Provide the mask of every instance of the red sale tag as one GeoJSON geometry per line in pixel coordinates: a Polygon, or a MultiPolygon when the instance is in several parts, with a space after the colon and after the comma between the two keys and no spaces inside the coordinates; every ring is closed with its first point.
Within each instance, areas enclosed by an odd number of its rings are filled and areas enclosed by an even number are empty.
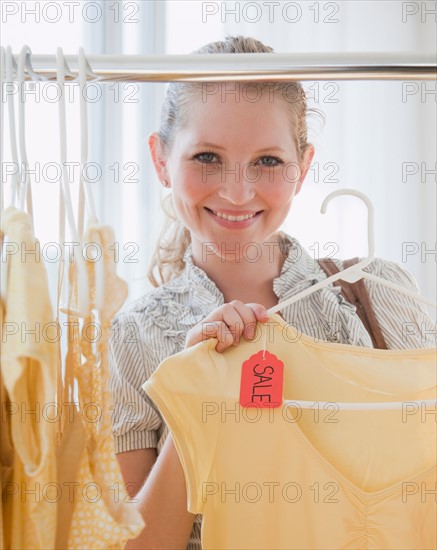
{"type": "Polygon", "coordinates": [[[242,407],[257,407],[261,408],[272,407],[280,407],[282,403],[283,377],[284,364],[274,354],[261,350],[243,362],[241,374],[240,397],[239,402],[242,407]]]}

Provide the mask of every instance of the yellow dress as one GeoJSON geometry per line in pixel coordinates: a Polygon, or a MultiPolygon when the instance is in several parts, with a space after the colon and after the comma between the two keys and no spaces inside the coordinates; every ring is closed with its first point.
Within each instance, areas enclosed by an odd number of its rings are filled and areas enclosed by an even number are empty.
{"type": "MultiPolygon", "coordinates": [[[[65,359],[64,377],[62,381],[62,364],[61,351],[59,347],[58,368],[58,402],[63,414],[58,423],[57,472],[57,481],[62,490],[61,497],[58,502],[57,517],[57,527],[55,545],[55,550],[63,550],[68,548],[68,542],[74,510],[77,502],[81,495],[77,480],[79,464],[84,452],[86,436],[80,409],[74,395],[74,373],[79,371],[82,360],[80,346],[79,318],[70,312],[77,309],[77,272],[75,263],[70,263],[68,272],[69,282],[68,316],[65,324],[68,347],[65,359]]],[[[58,303],[60,295],[60,288],[58,288],[58,303]]]]}
{"type": "Polygon", "coordinates": [[[55,326],[48,288],[48,282],[44,262],[37,249],[38,241],[34,236],[29,215],[11,206],[2,212],[2,230],[10,242],[18,245],[18,250],[8,258],[9,270],[2,339],[1,362],[4,385],[13,408],[10,418],[11,439],[14,450],[13,471],[4,504],[3,522],[9,529],[9,544],[12,549],[46,550],[54,547],[58,490],[56,483],[56,441],[55,437],[57,410],[55,401],[56,393],[56,353],[58,332],[55,326]],[[37,250],[36,254],[24,253],[37,250]]]}
{"type": "MultiPolygon", "coordinates": [[[[126,283],[116,276],[113,254],[109,248],[115,242],[111,228],[91,226],[87,234],[87,242],[98,242],[103,252],[105,300],[98,320],[92,310],[84,320],[70,313],[67,322],[61,325],[53,317],[44,262],[40,255],[27,254],[22,262],[22,252],[34,250],[38,241],[34,238],[29,215],[10,206],[2,215],[2,230],[11,243],[19,243],[19,250],[8,259],[9,269],[7,298],[0,311],[3,316],[1,360],[2,372],[1,401],[2,425],[0,462],[2,487],[1,532],[2,546],[5,550],[94,549],[123,548],[128,539],[135,538],[144,527],[143,519],[126,492],[114,450],[111,425],[112,401],[107,385],[108,375],[108,338],[111,319],[125,300],[127,293],[126,283]],[[59,329],[67,331],[68,350],[63,381],[59,329]],[[74,400],[74,382],[78,384],[79,408],[74,400]],[[90,327],[101,331],[94,344],[90,327]]],[[[77,306],[77,285],[76,264],[72,263],[69,270],[70,294],[69,307],[74,311],[77,306]]],[[[94,295],[94,263],[87,262],[91,302],[94,295]]]]}
{"type": "MultiPolygon", "coordinates": [[[[216,337],[202,342],[163,361],[143,387],[159,408],[172,433],[186,478],[189,512],[202,514],[202,545],[204,549],[402,549],[433,549],[437,548],[436,449],[436,349],[381,350],[338,344],[315,343],[309,336],[300,335],[275,313],[266,324],[258,324],[258,337],[253,341],[241,340],[238,346],[229,348],[221,354],[215,351],[216,337]],[[277,408],[242,407],[239,402],[242,364],[263,349],[264,337],[267,341],[266,350],[284,363],[282,402],[277,408]],[[350,403],[370,403],[385,402],[385,409],[352,409],[350,403]]],[[[260,363],[252,390],[257,396],[268,395],[271,369],[260,363]]]]}
{"type": "MultiPolygon", "coordinates": [[[[10,548],[10,534],[11,526],[10,517],[3,523],[3,514],[8,512],[7,508],[3,511],[3,503],[6,499],[8,494],[14,491],[14,486],[12,479],[14,454],[11,438],[11,415],[13,408],[6,390],[3,379],[1,364],[0,365],[0,413],[1,417],[0,432],[0,481],[1,485],[0,514],[0,548],[10,548]]],[[[0,300],[0,325],[3,329],[4,308],[2,300],[0,300]]]]}
{"type": "MultiPolygon", "coordinates": [[[[138,536],[144,526],[143,520],[135,505],[136,500],[131,500],[128,496],[114,450],[111,417],[113,407],[111,395],[108,386],[108,346],[110,322],[127,297],[127,284],[116,275],[113,251],[109,247],[114,245],[114,236],[111,227],[90,224],[84,238],[84,243],[95,242],[102,254],[100,261],[104,268],[104,303],[98,319],[93,311],[85,318],[80,341],[80,347],[85,360],[82,364],[75,363],[75,376],[78,382],[79,404],[86,436],[85,448],[80,461],[77,478],[78,486],[68,543],[68,548],[77,549],[91,548],[96,549],[123,548],[127,540],[138,536]]],[[[90,287],[91,306],[95,301],[95,275],[96,263],[88,260],[87,265],[90,287]]]]}

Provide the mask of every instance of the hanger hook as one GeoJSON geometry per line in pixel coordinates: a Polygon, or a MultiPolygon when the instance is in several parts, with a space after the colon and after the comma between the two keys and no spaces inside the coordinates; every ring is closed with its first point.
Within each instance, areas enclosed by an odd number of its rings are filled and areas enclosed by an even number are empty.
{"type": "Polygon", "coordinates": [[[79,48],[78,59],[78,68],[79,66],[78,78],[79,78],[81,74],[85,76],[90,76],[94,78],[95,79],[99,79],[98,75],[96,75],[91,67],[87,58],[85,54],[83,46],[79,48]]]}
{"type": "Polygon", "coordinates": [[[57,65],[58,73],[62,74],[63,79],[65,76],[72,77],[72,78],[68,80],[74,80],[76,76],[71,70],[68,64],[65,56],[61,47],[57,47],[57,65]],[[60,66],[61,60],[63,64],[63,68],[61,67],[60,66]]]}
{"type": "Polygon", "coordinates": [[[344,195],[352,195],[357,197],[361,199],[365,204],[367,208],[367,214],[368,212],[367,221],[368,247],[368,255],[366,259],[373,258],[375,250],[374,239],[374,208],[372,203],[370,199],[363,193],[352,189],[348,189],[344,188],[335,191],[329,194],[324,200],[321,206],[321,213],[325,215],[327,206],[331,200],[337,196],[344,195]]]}
{"type": "Polygon", "coordinates": [[[373,204],[367,196],[360,192],[350,189],[340,189],[329,194],[324,200],[321,206],[321,213],[326,213],[327,204],[335,197],[341,195],[354,195],[361,199],[366,205],[368,212],[368,241],[369,255],[361,260],[357,263],[341,271],[290,297],[274,306],[266,311],[269,315],[276,312],[309,295],[316,291],[325,287],[337,280],[340,279],[350,283],[354,283],[363,277],[363,268],[370,264],[373,260],[374,256],[373,210],[373,204]]]}
{"type": "Polygon", "coordinates": [[[30,76],[33,81],[42,81],[47,80],[45,77],[35,72],[32,65],[31,61],[32,53],[30,48],[28,45],[24,45],[20,53],[20,57],[25,55],[24,67],[25,66],[26,73],[30,76]]]}
{"type": "Polygon", "coordinates": [[[6,45],[5,56],[5,73],[6,73],[5,77],[6,81],[10,76],[10,81],[13,81],[14,77],[16,77],[17,69],[17,62],[13,53],[12,52],[11,47],[9,44],[7,47],[6,45]]]}

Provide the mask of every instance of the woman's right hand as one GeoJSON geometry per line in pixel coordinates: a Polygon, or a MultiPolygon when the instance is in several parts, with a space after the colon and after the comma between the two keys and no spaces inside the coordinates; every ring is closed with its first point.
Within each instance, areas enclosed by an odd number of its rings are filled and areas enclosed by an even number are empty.
{"type": "Polygon", "coordinates": [[[204,341],[212,337],[218,338],[218,343],[216,346],[216,351],[221,352],[232,345],[237,345],[243,333],[245,338],[249,340],[253,339],[256,334],[256,328],[257,322],[266,322],[269,318],[266,308],[262,305],[257,303],[250,303],[244,304],[238,300],[234,300],[229,303],[223,305],[217,308],[187,332],[185,344],[185,348],[191,347],[199,342],[204,341]]]}

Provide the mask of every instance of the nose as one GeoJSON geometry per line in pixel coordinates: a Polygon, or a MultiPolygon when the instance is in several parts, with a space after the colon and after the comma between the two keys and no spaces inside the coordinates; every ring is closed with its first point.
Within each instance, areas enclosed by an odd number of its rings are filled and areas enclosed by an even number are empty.
{"type": "Polygon", "coordinates": [[[256,195],[256,178],[254,174],[244,166],[237,162],[232,169],[228,168],[223,168],[221,171],[221,180],[218,195],[229,203],[236,205],[248,204],[256,195]]]}

